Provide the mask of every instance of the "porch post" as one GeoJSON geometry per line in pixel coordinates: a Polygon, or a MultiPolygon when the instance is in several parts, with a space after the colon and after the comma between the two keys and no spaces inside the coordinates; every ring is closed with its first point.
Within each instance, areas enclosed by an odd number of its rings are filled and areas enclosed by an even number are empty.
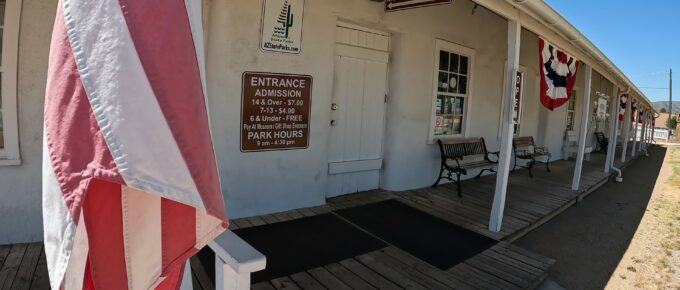
{"type": "Polygon", "coordinates": [[[513,129],[512,122],[513,116],[512,112],[515,92],[515,83],[517,72],[519,68],[521,25],[518,20],[508,19],[508,44],[507,69],[505,73],[506,80],[506,85],[503,98],[503,118],[501,128],[500,152],[499,156],[495,190],[489,225],[489,230],[493,232],[500,232],[504,210],[511,157],[513,129]]]}
{"type": "Polygon", "coordinates": [[[572,191],[578,191],[580,185],[580,181],[585,151],[588,127],[588,124],[590,116],[589,108],[591,100],[590,96],[592,79],[592,68],[588,65],[584,64],[585,74],[585,81],[583,97],[583,104],[581,116],[581,123],[579,134],[578,150],[572,184],[572,191]]]}
{"type": "Polygon", "coordinates": [[[645,148],[646,131],[647,127],[646,120],[646,109],[642,108],[640,110],[641,114],[642,112],[641,117],[642,123],[641,128],[641,132],[638,149],[638,152],[642,153],[645,148]]]}
{"type": "Polygon", "coordinates": [[[619,100],[620,96],[618,86],[614,90],[614,95],[612,96],[610,113],[609,132],[609,144],[608,144],[606,160],[604,167],[604,173],[610,173],[610,167],[615,156],[616,147],[618,122],[619,100]]]}
{"type": "Polygon", "coordinates": [[[628,93],[625,114],[624,113],[623,128],[623,146],[621,158],[621,163],[625,163],[627,155],[627,148],[629,140],[629,136],[631,124],[630,119],[632,104],[631,106],[632,100],[632,99],[628,93]]]}
{"type": "Polygon", "coordinates": [[[633,117],[634,126],[633,133],[633,144],[631,152],[631,157],[635,157],[636,156],[637,146],[637,137],[638,123],[639,113],[639,109],[637,109],[634,116],[633,117]]]}

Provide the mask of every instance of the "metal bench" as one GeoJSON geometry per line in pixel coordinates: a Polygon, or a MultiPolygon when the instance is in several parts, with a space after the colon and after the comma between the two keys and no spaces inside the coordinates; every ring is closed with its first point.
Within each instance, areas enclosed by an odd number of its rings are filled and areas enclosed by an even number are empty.
{"type": "Polygon", "coordinates": [[[540,158],[544,157],[548,159],[542,162],[545,162],[547,171],[550,172],[549,163],[551,158],[551,154],[546,147],[540,147],[536,146],[534,140],[532,136],[522,137],[513,138],[513,144],[515,161],[513,166],[512,173],[518,167],[517,163],[518,159],[525,160],[529,161],[524,165],[519,165],[520,167],[528,169],[530,177],[534,178],[531,169],[536,164],[536,158],[540,158]]]}
{"type": "Polygon", "coordinates": [[[598,149],[595,151],[601,151],[605,153],[607,153],[609,140],[608,139],[604,134],[603,132],[594,132],[598,145],[598,149]]]}
{"type": "Polygon", "coordinates": [[[493,161],[489,159],[489,155],[495,155],[497,160],[499,152],[488,152],[483,138],[474,138],[470,139],[446,140],[437,140],[441,155],[441,167],[438,179],[431,187],[436,188],[443,178],[457,183],[458,192],[458,196],[461,197],[460,175],[468,175],[468,171],[475,170],[480,170],[479,174],[474,178],[479,178],[485,171],[496,172],[494,169],[497,165],[497,161],[493,161]],[[451,176],[454,174],[457,175],[455,179],[451,176]]]}

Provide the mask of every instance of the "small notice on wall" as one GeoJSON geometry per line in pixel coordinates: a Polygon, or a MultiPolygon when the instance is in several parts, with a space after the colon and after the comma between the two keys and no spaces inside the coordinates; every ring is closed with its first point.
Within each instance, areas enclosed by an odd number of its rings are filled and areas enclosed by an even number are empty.
{"type": "Polygon", "coordinates": [[[309,121],[311,107],[312,77],[307,75],[301,75],[247,72],[243,74],[243,82],[241,122],[241,152],[250,152],[308,148],[309,140],[309,121]]]}
{"type": "Polygon", "coordinates": [[[274,52],[298,54],[301,52],[303,18],[304,8],[304,0],[264,0],[262,25],[261,32],[261,49],[265,51],[274,52]]]}

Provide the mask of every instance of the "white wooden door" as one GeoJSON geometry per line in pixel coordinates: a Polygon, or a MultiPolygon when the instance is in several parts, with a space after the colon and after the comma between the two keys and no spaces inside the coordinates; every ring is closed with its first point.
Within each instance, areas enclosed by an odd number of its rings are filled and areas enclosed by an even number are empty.
{"type": "Polygon", "coordinates": [[[379,188],[380,172],[382,167],[387,73],[388,67],[387,36],[365,31],[343,27],[337,27],[340,31],[336,48],[334,87],[331,112],[331,134],[328,170],[329,174],[327,196],[330,197],[379,188]],[[346,43],[371,37],[383,37],[377,41],[367,41],[363,43],[346,43]],[[346,39],[342,34],[350,30],[346,39]],[[364,34],[357,38],[356,34],[364,34]]]}

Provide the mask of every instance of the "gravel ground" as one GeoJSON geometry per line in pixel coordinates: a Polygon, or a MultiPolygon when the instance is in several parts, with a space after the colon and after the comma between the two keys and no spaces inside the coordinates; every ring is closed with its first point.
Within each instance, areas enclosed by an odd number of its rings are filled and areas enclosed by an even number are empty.
{"type": "Polygon", "coordinates": [[[680,289],[680,147],[676,146],[670,149],[662,147],[651,148],[649,157],[638,159],[625,170],[623,183],[609,182],[578,204],[516,242],[516,245],[558,260],[550,273],[550,279],[568,289],[680,289]]]}

